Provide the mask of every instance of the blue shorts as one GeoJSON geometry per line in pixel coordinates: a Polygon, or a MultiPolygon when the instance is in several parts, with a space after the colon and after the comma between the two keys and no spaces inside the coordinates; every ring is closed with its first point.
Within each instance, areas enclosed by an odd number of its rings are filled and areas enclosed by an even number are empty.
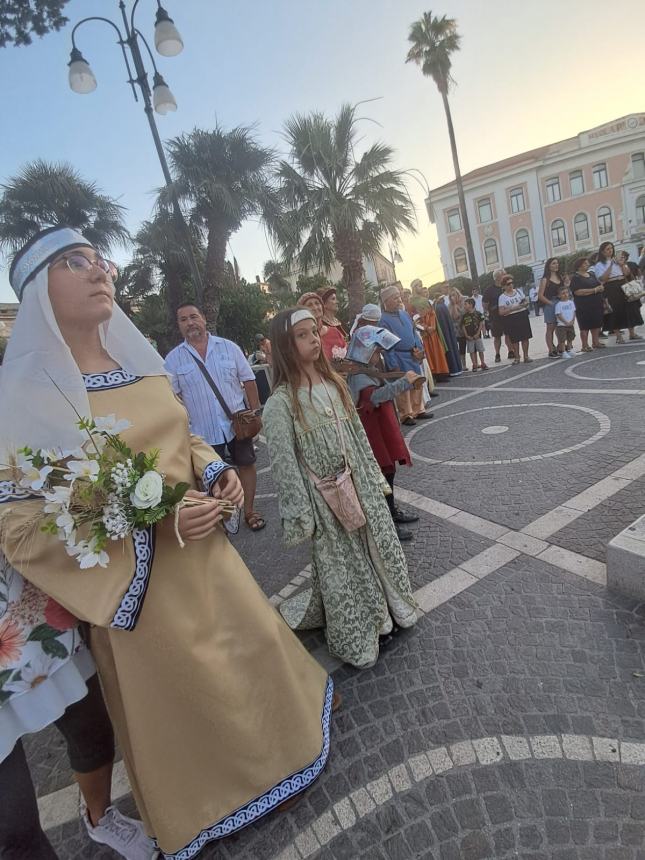
{"type": "Polygon", "coordinates": [[[542,305],[544,313],[544,320],[546,324],[556,325],[555,304],[550,305],[546,305],[542,305]]]}

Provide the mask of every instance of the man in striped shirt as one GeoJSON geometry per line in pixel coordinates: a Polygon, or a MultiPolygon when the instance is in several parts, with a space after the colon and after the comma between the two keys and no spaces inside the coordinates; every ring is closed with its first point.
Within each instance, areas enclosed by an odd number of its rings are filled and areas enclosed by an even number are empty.
{"type": "Polygon", "coordinates": [[[257,480],[255,452],[252,439],[237,440],[234,435],[232,422],[225,412],[197,363],[196,359],[203,363],[218,389],[231,414],[247,408],[257,410],[260,406],[255,376],[241,349],[234,342],[210,334],[207,330],[205,317],[200,309],[192,304],[182,304],[177,309],[177,322],[184,341],[167,355],[165,362],[174,390],[180,397],[188,412],[191,432],[201,437],[213,447],[222,459],[227,451],[238,470],[244,493],[245,520],[251,531],[258,531],[265,527],[266,521],[253,507],[257,480]]]}

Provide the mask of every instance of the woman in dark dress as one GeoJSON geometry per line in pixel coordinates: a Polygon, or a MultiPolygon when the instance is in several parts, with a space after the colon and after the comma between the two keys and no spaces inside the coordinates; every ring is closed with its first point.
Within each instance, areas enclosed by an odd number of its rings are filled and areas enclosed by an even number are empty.
{"type": "Polygon", "coordinates": [[[616,335],[616,344],[624,343],[621,329],[628,328],[630,340],[642,340],[641,336],[635,333],[634,327],[639,324],[640,308],[632,309],[622,289],[623,284],[632,277],[628,267],[620,264],[616,259],[614,245],[610,242],[605,242],[600,245],[597,262],[593,268],[594,273],[604,288],[606,297],[612,309],[612,314],[610,324],[610,332],[616,335]]]}
{"type": "Polygon", "coordinates": [[[582,347],[581,352],[590,352],[594,349],[605,348],[605,344],[601,343],[599,339],[603,324],[604,310],[604,288],[590,267],[590,261],[585,257],[581,257],[574,262],[573,267],[574,273],[571,279],[570,286],[576,308],[576,317],[579,325],[582,347]],[[592,346],[588,343],[589,334],[591,334],[592,346]]]}
{"type": "MultiPolygon", "coordinates": [[[[640,271],[637,264],[629,260],[629,252],[623,250],[618,255],[618,264],[623,266],[626,273],[629,269],[629,276],[626,281],[640,280],[640,271]]],[[[628,299],[627,302],[629,321],[633,327],[643,325],[641,302],[640,299],[628,299]]]]}

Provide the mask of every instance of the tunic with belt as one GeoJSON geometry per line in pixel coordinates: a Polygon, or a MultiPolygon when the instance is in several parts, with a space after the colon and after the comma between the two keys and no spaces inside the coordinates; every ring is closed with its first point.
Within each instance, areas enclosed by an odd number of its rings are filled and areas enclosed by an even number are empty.
{"type": "Polygon", "coordinates": [[[423,344],[411,318],[406,311],[400,310],[392,312],[383,312],[380,322],[380,326],[387,329],[400,338],[400,342],[393,348],[384,353],[384,359],[387,370],[391,371],[399,370],[404,372],[411,370],[418,374],[422,374],[420,363],[413,358],[411,353],[415,348],[423,352],[423,344]]]}
{"type": "MultiPolygon", "coordinates": [[[[265,597],[219,525],[209,537],[179,547],[171,517],[109,546],[109,566],[81,570],[56,537],[41,531],[43,499],[25,498],[5,503],[0,512],[0,547],[12,567],[75,616],[91,624],[90,643],[139,811],[150,835],[156,838],[165,859],[190,860],[208,843],[245,827],[309,785],[320,774],[328,758],[332,684],[325,671],[309,655],[265,597]]],[[[164,376],[136,377],[120,369],[84,377],[93,417],[114,414],[133,423],[121,436],[135,452],[160,448],[159,467],[170,485],[183,481],[208,491],[226,467],[209,446],[189,433],[187,414],[164,376]]]]}

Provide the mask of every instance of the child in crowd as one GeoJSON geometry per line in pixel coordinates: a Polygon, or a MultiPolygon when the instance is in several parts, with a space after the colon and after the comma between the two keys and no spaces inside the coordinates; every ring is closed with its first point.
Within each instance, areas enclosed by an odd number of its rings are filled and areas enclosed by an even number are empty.
{"type": "Polygon", "coordinates": [[[273,392],[264,409],[263,417],[273,476],[277,487],[284,541],[290,547],[311,539],[313,552],[311,586],[280,604],[280,611],[292,630],[324,627],[330,652],[351,665],[364,669],[375,664],[379,653],[379,636],[390,634],[394,621],[401,627],[411,627],[418,619],[405,559],[386,500],[391,488],[375,459],[346,385],[330,366],[321,348],[316,319],[307,308],[282,310],[272,321],[270,334],[273,358],[273,392]],[[323,494],[326,485],[351,480],[356,492],[356,501],[348,505],[352,514],[360,507],[365,519],[364,525],[349,524],[346,517],[336,516],[323,494]]]}
{"type": "Polygon", "coordinates": [[[575,339],[575,330],[574,326],[575,312],[575,304],[571,297],[569,290],[565,285],[561,285],[558,294],[558,300],[555,305],[557,348],[558,354],[565,358],[573,358],[574,354],[573,347],[573,343],[575,339]]]}
{"type": "Polygon", "coordinates": [[[461,336],[466,338],[466,347],[467,353],[471,356],[473,373],[480,367],[484,370],[488,369],[484,359],[483,331],[484,323],[483,314],[476,310],[476,301],[472,298],[466,298],[464,302],[465,310],[461,322],[461,336]]]}

